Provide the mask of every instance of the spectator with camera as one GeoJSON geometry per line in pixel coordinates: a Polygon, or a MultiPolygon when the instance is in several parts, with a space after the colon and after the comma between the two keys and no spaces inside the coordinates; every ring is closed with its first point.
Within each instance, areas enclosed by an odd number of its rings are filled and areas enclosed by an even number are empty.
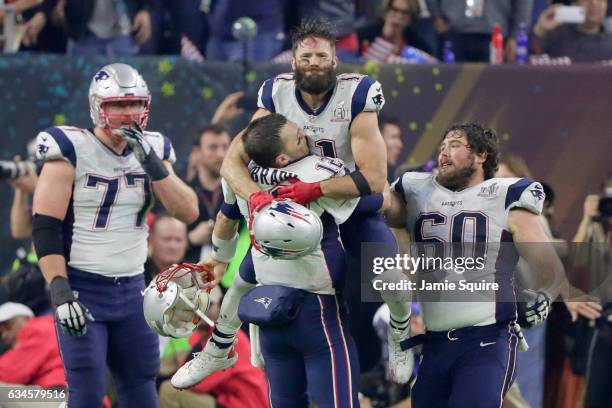
{"type": "MultiPolygon", "coordinates": [[[[590,288],[596,288],[596,293],[602,300],[604,310],[594,310],[589,313],[579,313],[585,306],[581,303],[577,303],[578,313],[591,321],[592,331],[586,366],[587,388],[587,408],[598,408],[609,407],[612,403],[612,394],[610,394],[610,384],[612,384],[612,373],[609,369],[612,365],[612,276],[610,272],[612,264],[612,172],[604,186],[603,195],[590,195],[585,198],[583,217],[579,227],[573,239],[574,243],[582,243],[577,247],[573,266],[586,268],[590,282],[590,288]]],[[[574,311],[571,319],[576,321],[577,315],[574,311]]]]}
{"type": "Polygon", "coordinates": [[[593,62],[612,59],[612,34],[605,31],[603,24],[607,14],[608,0],[579,0],[578,4],[584,8],[585,21],[580,24],[565,24],[560,22],[556,15],[560,5],[554,4],[548,7],[539,17],[533,31],[538,40],[541,51],[551,57],[568,57],[575,62],[593,62]]]}

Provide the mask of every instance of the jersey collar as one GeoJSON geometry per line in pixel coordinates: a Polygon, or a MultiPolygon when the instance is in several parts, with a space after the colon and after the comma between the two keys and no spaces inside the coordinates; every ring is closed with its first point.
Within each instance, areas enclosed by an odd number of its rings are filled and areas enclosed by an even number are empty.
{"type": "Polygon", "coordinates": [[[297,101],[302,110],[307,114],[311,116],[317,116],[324,111],[330,101],[335,89],[335,86],[326,93],[323,103],[320,107],[315,110],[310,107],[304,100],[302,96],[301,92],[296,86],[294,89],[294,93],[297,101]]]}
{"type": "Polygon", "coordinates": [[[94,132],[94,128],[88,128],[87,130],[89,131],[96,141],[113,155],[119,157],[126,157],[133,152],[133,151],[130,145],[128,143],[121,154],[116,153],[113,149],[108,146],[101,140],[96,136],[94,132]]]}

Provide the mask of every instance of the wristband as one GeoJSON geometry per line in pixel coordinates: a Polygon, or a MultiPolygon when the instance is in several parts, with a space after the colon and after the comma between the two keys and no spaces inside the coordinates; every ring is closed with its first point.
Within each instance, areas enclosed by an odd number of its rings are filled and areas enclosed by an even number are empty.
{"type": "Polygon", "coordinates": [[[75,297],[70,286],[69,282],[67,278],[63,276],[57,276],[53,278],[50,284],[50,293],[52,302],[56,307],[67,302],[75,301],[75,297]]]}
{"type": "Polygon", "coordinates": [[[159,158],[153,149],[151,149],[150,153],[142,163],[141,163],[143,168],[153,181],[158,181],[163,179],[169,176],[168,170],[161,160],[159,158]]]}
{"type": "Polygon", "coordinates": [[[357,170],[350,173],[349,174],[356,186],[361,196],[365,196],[370,195],[372,191],[367,180],[359,170],[357,170]]]}
{"type": "Polygon", "coordinates": [[[230,263],[235,254],[239,236],[237,232],[232,239],[228,240],[223,240],[219,238],[213,233],[212,236],[212,245],[213,249],[212,254],[212,258],[219,262],[226,263],[230,263]]]}

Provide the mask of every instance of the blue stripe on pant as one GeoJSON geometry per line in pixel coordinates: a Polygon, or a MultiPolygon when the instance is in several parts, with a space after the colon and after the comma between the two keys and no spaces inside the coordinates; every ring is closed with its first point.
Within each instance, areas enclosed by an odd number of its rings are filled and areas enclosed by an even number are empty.
{"type": "Polygon", "coordinates": [[[514,379],[517,339],[509,327],[501,326],[492,334],[490,326],[468,328],[472,331],[469,335],[459,336],[458,340],[449,340],[446,335],[433,339],[427,338],[423,347],[423,356],[419,369],[419,374],[412,393],[413,408],[501,408],[504,396],[514,379]],[[483,335],[478,334],[487,332],[483,335]]]}
{"type": "Polygon", "coordinates": [[[319,295],[308,293],[305,298],[301,309],[295,320],[285,326],[260,329],[260,341],[265,363],[265,368],[269,383],[271,407],[310,407],[310,400],[320,408],[336,408],[359,407],[358,396],[358,380],[359,370],[355,347],[349,333],[345,309],[336,297],[331,295],[319,295]]]}
{"type": "Polygon", "coordinates": [[[111,371],[120,406],[125,407],[154,407],[158,406],[155,378],[160,369],[158,336],[149,328],[144,319],[141,292],[144,288],[144,278],[142,274],[131,277],[114,279],[69,268],[68,273],[69,280],[73,290],[78,292],[78,298],[89,310],[96,321],[87,323],[88,328],[86,336],[72,337],[65,335],[58,326],[57,330],[62,358],[67,374],[69,393],[68,407],[73,408],[85,407],[90,408],[102,406],[102,398],[106,391],[107,370],[111,371]]]}

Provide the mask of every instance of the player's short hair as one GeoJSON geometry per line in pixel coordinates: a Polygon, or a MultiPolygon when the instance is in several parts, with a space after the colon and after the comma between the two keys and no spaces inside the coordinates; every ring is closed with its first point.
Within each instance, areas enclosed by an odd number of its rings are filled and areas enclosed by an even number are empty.
{"type": "Polygon", "coordinates": [[[332,50],[335,50],[335,44],[336,40],[335,29],[329,20],[322,18],[317,18],[315,19],[310,19],[304,20],[301,24],[291,31],[290,35],[292,43],[292,52],[295,54],[299,44],[306,39],[310,37],[321,38],[329,42],[332,50]]]}
{"type": "Polygon", "coordinates": [[[250,158],[258,165],[264,167],[276,167],[276,157],[282,152],[281,130],[287,123],[286,117],[280,114],[275,113],[256,119],[249,124],[242,136],[245,151],[250,158]]]}
{"type": "Polygon", "coordinates": [[[202,138],[204,134],[209,133],[217,134],[228,133],[227,129],[223,126],[218,124],[211,124],[198,130],[194,136],[193,145],[196,146],[200,146],[201,142],[201,138],[202,138]]]}
{"type": "Polygon", "coordinates": [[[494,130],[485,127],[477,123],[465,123],[463,124],[455,124],[448,128],[444,133],[443,138],[451,132],[456,131],[460,131],[465,134],[469,145],[473,152],[480,154],[487,152],[487,160],[483,163],[484,177],[486,179],[493,178],[498,168],[499,160],[499,148],[498,137],[494,130]]]}

